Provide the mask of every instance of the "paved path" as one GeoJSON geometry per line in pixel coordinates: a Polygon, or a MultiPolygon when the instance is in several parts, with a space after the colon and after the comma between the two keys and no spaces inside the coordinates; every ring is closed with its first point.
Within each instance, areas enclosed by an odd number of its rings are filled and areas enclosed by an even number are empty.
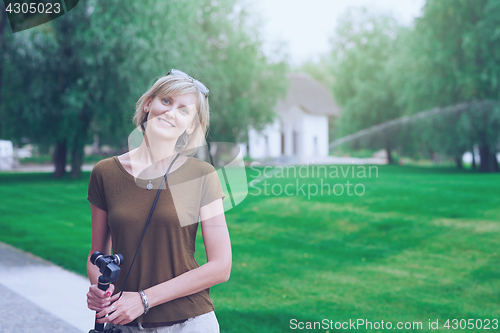
{"type": "Polygon", "coordinates": [[[76,333],[87,332],[94,327],[94,312],[88,309],[86,303],[86,294],[90,283],[86,278],[67,271],[44,260],[0,242],[0,333],[8,333],[34,333],[55,332],[76,333]]]}
{"type": "MultiPolygon", "coordinates": [[[[13,169],[4,170],[0,170],[0,171],[5,172],[54,172],[55,170],[55,166],[51,164],[22,164],[17,167],[13,169]]],[[[83,164],[81,170],[84,171],[91,171],[94,165],[95,164],[83,164]]],[[[65,168],[68,173],[71,169],[69,165],[65,168]]]]}

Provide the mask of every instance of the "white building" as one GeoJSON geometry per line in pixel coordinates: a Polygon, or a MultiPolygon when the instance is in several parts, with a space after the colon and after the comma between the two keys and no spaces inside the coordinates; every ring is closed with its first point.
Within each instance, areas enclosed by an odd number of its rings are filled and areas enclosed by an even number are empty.
{"type": "MultiPolygon", "coordinates": [[[[248,155],[254,159],[289,157],[301,158],[329,156],[329,139],[328,116],[340,116],[340,110],[333,100],[332,96],[324,86],[305,73],[293,73],[286,76],[291,81],[286,99],[278,101],[275,110],[280,119],[268,125],[259,133],[254,128],[249,129],[248,155]]],[[[246,144],[240,144],[244,156],[248,154],[246,144]]]]}
{"type": "Polygon", "coordinates": [[[13,168],[14,164],[14,151],[13,144],[11,141],[5,140],[0,140],[0,170],[9,170],[13,168]]]}

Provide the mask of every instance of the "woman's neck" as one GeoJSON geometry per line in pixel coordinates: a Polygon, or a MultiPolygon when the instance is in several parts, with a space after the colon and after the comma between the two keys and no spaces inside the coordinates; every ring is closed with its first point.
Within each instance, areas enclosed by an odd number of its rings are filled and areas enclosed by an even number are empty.
{"type": "Polygon", "coordinates": [[[169,144],[168,142],[164,142],[161,144],[156,144],[150,145],[145,135],[143,142],[137,149],[130,151],[129,156],[134,175],[143,175],[139,178],[155,178],[160,176],[165,173],[167,168],[171,163],[177,154],[175,150],[175,144],[169,144]]]}
{"type": "Polygon", "coordinates": [[[158,142],[151,143],[145,135],[143,142],[135,152],[135,158],[148,166],[156,163],[162,161],[167,162],[173,160],[173,159],[177,153],[175,150],[175,142],[166,142],[156,143],[158,142]]]}

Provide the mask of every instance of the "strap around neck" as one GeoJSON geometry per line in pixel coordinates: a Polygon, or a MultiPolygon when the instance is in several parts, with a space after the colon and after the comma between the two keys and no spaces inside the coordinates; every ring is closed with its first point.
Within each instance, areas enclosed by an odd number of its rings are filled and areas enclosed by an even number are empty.
{"type": "Polygon", "coordinates": [[[168,174],[173,164],[176,160],[179,157],[180,153],[177,153],[176,157],[173,160],[169,166],[166,172],[159,189],[153,204],[149,215],[139,243],[133,259],[125,280],[124,284],[121,291],[120,296],[121,297],[124,291],[124,288],[129,277],[132,268],[139,250],[141,244],[148,226],[155,207],[161,191],[164,183],[165,183],[168,174]]]}

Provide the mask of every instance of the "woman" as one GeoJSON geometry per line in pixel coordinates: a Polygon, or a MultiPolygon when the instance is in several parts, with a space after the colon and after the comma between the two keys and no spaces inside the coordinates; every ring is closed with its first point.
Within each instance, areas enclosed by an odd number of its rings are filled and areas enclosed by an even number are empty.
{"type": "Polygon", "coordinates": [[[124,256],[119,279],[104,292],[98,289],[97,284],[99,273],[98,267],[87,261],[87,270],[91,285],[87,296],[88,308],[97,311],[98,322],[113,324],[124,332],[137,332],[145,328],[155,328],[167,332],[219,332],[219,327],[209,295],[209,287],[228,280],[231,267],[231,247],[222,202],[224,196],[215,168],[210,164],[191,156],[204,142],[209,119],[208,89],[198,81],[177,70],[171,70],[167,75],[157,80],[136,104],[135,123],[144,133],[144,139],[138,148],[122,155],[102,160],[96,164],[91,173],[88,198],[91,207],[92,243],[89,256],[97,250],[110,255],[112,245],[114,253],[120,253],[124,256]],[[201,221],[201,228],[208,262],[200,267],[194,258],[196,232],[198,228],[198,217],[201,221]],[[141,244],[137,249],[153,203],[169,166],[169,172],[141,244]],[[131,262],[137,251],[137,257],[131,269],[131,262]],[[125,285],[125,278],[130,269],[130,275],[125,285]]]}

